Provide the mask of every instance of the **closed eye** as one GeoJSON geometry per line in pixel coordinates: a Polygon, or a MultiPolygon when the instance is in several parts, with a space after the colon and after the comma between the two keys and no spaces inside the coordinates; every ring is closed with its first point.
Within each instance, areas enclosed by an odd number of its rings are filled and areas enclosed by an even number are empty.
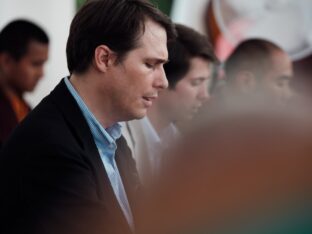
{"type": "Polygon", "coordinates": [[[288,84],[290,82],[291,78],[292,77],[284,75],[279,77],[278,77],[276,81],[276,83],[279,87],[283,87],[283,86],[288,84]]]}
{"type": "Polygon", "coordinates": [[[200,78],[199,79],[195,79],[191,81],[191,85],[194,86],[198,86],[202,84],[205,80],[206,79],[200,78]]]}
{"type": "Polygon", "coordinates": [[[147,68],[152,69],[156,69],[157,66],[163,66],[166,62],[167,64],[168,60],[158,59],[147,59],[145,63],[144,63],[147,68]]]}
{"type": "Polygon", "coordinates": [[[154,68],[154,65],[153,65],[149,63],[145,63],[145,66],[150,69],[154,68]]]}

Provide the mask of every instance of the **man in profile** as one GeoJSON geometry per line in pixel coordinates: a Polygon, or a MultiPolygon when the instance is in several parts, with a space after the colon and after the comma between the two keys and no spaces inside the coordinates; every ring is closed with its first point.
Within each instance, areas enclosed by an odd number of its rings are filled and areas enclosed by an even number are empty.
{"type": "MultiPolygon", "coordinates": [[[[157,172],[162,161],[161,157],[162,151],[168,147],[178,138],[179,134],[176,124],[179,121],[189,121],[201,107],[203,103],[209,99],[209,93],[208,91],[214,65],[217,61],[211,45],[208,39],[194,30],[184,25],[177,24],[176,28],[178,36],[176,40],[168,43],[169,61],[164,67],[169,85],[168,89],[164,90],[148,111],[145,118],[128,122],[125,134],[128,138],[128,142],[132,143],[134,155],[142,182],[147,183],[157,172]]],[[[154,63],[148,63],[151,68],[155,69],[154,63]]]]}
{"type": "Polygon", "coordinates": [[[273,100],[279,103],[285,103],[291,98],[292,94],[290,86],[290,80],[293,74],[292,61],[285,51],[275,44],[269,41],[262,39],[250,39],[240,43],[229,57],[225,63],[225,70],[229,89],[228,90],[231,94],[236,95],[247,94],[247,95],[259,92],[264,93],[273,100]]]}
{"type": "Polygon", "coordinates": [[[43,69],[44,65],[48,58],[48,49],[49,39],[45,31],[32,22],[25,20],[14,20],[4,27],[0,33],[0,111],[0,147],[17,125],[29,112],[31,108],[30,107],[23,97],[24,93],[33,91],[37,84],[44,74],[43,69]]]}
{"type": "Polygon", "coordinates": [[[175,31],[170,20],[146,0],[102,0],[100,1],[89,1],[81,8],[72,21],[67,44],[67,59],[70,76],[63,79],[57,86],[25,119],[3,147],[0,160],[1,211],[1,233],[62,233],[88,234],[107,233],[132,233],[135,229],[135,206],[134,199],[138,194],[139,183],[134,162],[125,140],[121,135],[121,126],[118,122],[144,117],[152,101],[152,97],[157,96],[159,91],[167,87],[167,81],[162,66],[168,59],[167,40],[175,37],[175,31]],[[152,63],[153,69],[148,65],[152,63]]]}

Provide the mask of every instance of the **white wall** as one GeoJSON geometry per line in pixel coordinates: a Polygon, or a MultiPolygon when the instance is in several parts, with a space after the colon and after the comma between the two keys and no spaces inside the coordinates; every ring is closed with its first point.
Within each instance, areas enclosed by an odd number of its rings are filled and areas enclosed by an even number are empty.
{"type": "Polygon", "coordinates": [[[174,22],[183,24],[188,26],[204,34],[206,32],[204,24],[204,14],[208,4],[210,0],[174,0],[171,13],[171,17],[174,22]]]}
{"type": "Polygon", "coordinates": [[[52,90],[62,77],[68,75],[65,49],[70,23],[75,12],[75,0],[0,0],[0,29],[10,21],[17,18],[24,18],[32,21],[36,23],[44,29],[48,33],[50,40],[49,60],[45,66],[45,75],[36,88],[34,92],[25,95],[27,100],[32,106],[34,106],[39,103],[41,99],[45,96],[52,90]]]}

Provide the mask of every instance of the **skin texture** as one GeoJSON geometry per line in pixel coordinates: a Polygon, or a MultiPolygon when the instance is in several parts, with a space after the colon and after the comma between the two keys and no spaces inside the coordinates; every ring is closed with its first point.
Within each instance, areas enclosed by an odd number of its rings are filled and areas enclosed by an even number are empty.
{"type": "Polygon", "coordinates": [[[274,101],[282,104],[288,101],[293,95],[293,93],[290,87],[290,81],[293,75],[292,63],[289,57],[285,52],[278,50],[271,51],[270,61],[268,61],[268,66],[257,72],[256,71],[243,69],[238,72],[237,73],[230,89],[228,93],[239,94],[251,94],[255,92],[259,92],[264,93],[274,101]]]}
{"type": "Polygon", "coordinates": [[[21,95],[25,92],[29,92],[33,91],[37,84],[39,80],[43,77],[44,73],[44,65],[48,58],[48,45],[34,41],[31,41],[28,46],[28,49],[25,55],[18,60],[16,60],[9,55],[7,55],[5,63],[6,66],[5,71],[5,76],[9,85],[16,93],[21,95]]]}
{"type": "Polygon", "coordinates": [[[145,23],[145,29],[141,37],[138,42],[138,47],[130,51],[123,60],[119,62],[115,53],[105,45],[101,45],[96,48],[93,63],[85,74],[73,74],[70,80],[95,116],[105,128],[117,122],[145,117],[148,108],[152,105],[153,100],[157,98],[160,90],[167,88],[168,84],[164,71],[163,64],[168,60],[167,41],[166,31],[160,25],[148,19],[145,23]]]}
{"type": "Polygon", "coordinates": [[[195,57],[190,60],[191,65],[189,70],[185,76],[177,83],[174,89],[166,90],[161,97],[162,104],[164,107],[163,109],[170,115],[171,121],[177,121],[185,119],[191,119],[196,112],[197,112],[204,102],[208,100],[210,96],[208,92],[209,83],[211,76],[212,71],[211,70],[210,62],[202,58],[198,57],[195,57]]]}
{"type": "Polygon", "coordinates": [[[292,63],[288,55],[283,52],[279,51],[274,51],[272,54],[271,60],[272,64],[271,69],[267,70],[269,71],[264,75],[263,84],[268,90],[270,92],[276,97],[279,102],[282,102],[289,99],[292,95],[292,92],[290,88],[290,82],[292,75],[293,77],[292,63]]]}

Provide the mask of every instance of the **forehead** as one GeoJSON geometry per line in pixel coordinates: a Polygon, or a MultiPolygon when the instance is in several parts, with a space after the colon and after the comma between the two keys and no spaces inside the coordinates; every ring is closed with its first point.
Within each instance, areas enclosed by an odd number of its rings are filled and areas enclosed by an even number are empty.
{"type": "Polygon", "coordinates": [[[271,66],[269,70],[269,74],[273,76],[292,76],[293,73],[292,62],[289,56],[285,52],[281,51],[275,51],[272,53],[271,60],[271,66]]]}
{"type": "Polygon", "coordinates": [[[167,60],[168,56],[167,45],[167,35],[165,30],[162,26],[151,20],[146,20],[145,23],[144,27],[144,31],[138,42],[139,46],[136,50],[137,50],[143,53],[147,57],[158,57],[156,58],[167,60]]]}
{"type": "Polygon", "coordinates": [[[199,69],[211,70],[212,68],[212,64],[214,64],[210,61],[201,57],[194,57],[190,59],[190,69],[194,70],[199,69]]]}
{"type": "Polygon", "coordinates": [[[26,57],[37,58],[47,59],[48,53],[48,44],[41,43],[33,40],[29,42],[25,56],[22,57],[26,57]]]}
{"type": "Polygon", "coordinates": [[[199,57],[195,57],[190,59],[190,67],[185,77],[185,78],[190,77],[198,77],[208,79],[210,76],[212,72],[213,67],[213,63],[206,59],[199,57]]]}

